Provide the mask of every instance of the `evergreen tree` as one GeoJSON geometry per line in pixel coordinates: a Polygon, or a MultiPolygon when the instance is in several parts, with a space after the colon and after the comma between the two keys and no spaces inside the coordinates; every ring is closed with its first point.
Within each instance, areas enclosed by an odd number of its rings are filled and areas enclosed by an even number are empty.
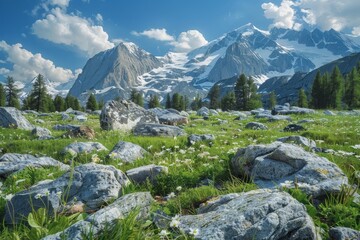
{"type": "Polygon", "coordinates": [[[53,104],[50,96],[47,92],[46,86],[44,78],[40,73],[36,78],[36,79],[33,85],[33,88],[29,96],[28,100],[28,104],[30,108],[39,112],[47,112],[52,110],[53,108],[52,104],[53,104]]]}
{"type": "Polygon", "coordinates": [[[54,101],[54,104],[55,110],[59,112],[66,110],[65,107],[65,102],[64,98],[60,97],[62,96],[57,95],[54,99],[53,103],[54,101]]]}
{"type": "Polygon", "coordinates": [[[90,109],[90,110],[94,111],[98,109],[98,106],[95,95],[94,94],[90,94],[90,95],[86,104],[86,109],[90,109]]]}
{"type": "Polygon", "coordinates": [[[250,110],[262,107],[262,104],[261,97],[257,92],[257,87],[252,77],[249,77],[247,84],[248,88],[248,90],[246,110],[250,110]]]}
{"type": "Polygon", "coordinates": [[[344,100],[347,105],[350,109],[359,108],[360,106],[360,73],[356,70],[358,69],[354,67],[348,76],[347,81],[346,87],[344,100]]]}
{"type": "Polygon", "coordinates": [[[172,107],[172,104],[170,95],[168,92],[166,99],[166,103],[165,108],[167,109],[172,107]]]}
{"type": "Polygon", "coordinates": [[[202,106],[202,100],[199,94],[197,94],[197,95],[193,101],[192,101],[190,105],[191,109],[195,111],[201,108],[202,106]]]}
{"type": "Polygon", "coordinates": [[[323,89],[322,88],[322,77],[320,71],[318,71],[315,78],[312,86],[311,95],[311,103],[313,108],[318,109],[320,108],[321,104],[320,105],[321,100],[320,98],[322,94],[323,89]]]}
{"type": "Polygon", "coordinates": [[[143,95],[141,93],[137,93],[136,98],[136,99],[135,103],[142,107],[144,107],[144,102],[143,95]]]}
{"type": "Polygon", "coordinates": [[[14,79],[11,77],[7,77],[6,92],[6,98],[7,104],[5,104],[9,107],[14,107],[18,109],[20,109],[20,104],[18,96],[20,90],[16,88],[14,79]]]}
{"type": "Polygon", "coordinates": [[[329,84],[330,92],[329,90],[330,96],[330,106],[335,109],[341,109],[342,105],[343,89],[343,77],[337,65],[333,70],[330,79],[330,86],[329,84]]]}
{"type": "Polygon", "coordinates": [[[298,96],[298,106],[301,107],[307,108],[308,107],[308,103],[307,96],[304,89],[302,87],[299,91],[298,96]]]}
{"type": "Polygon", "coordinates": [[[180,108],[181,110],[185,110],[186,107],[185,98],[182,94],[180,97],[180,108]]]}
{"type": "Polygon", "coordinates": [[[138,92],[136,89],[132,89],[131,92],[130,96],[130,100],[135,103],[136,101],[137,96],[138,92]]]}
{"type": "Polygon", "coordinates": [[[219,103],[220,89],[219,85],[215,84],[211,89],[209,93],[210,104],[209,106],[211,109],[215,109],[219,108],[219,103]]]}
{"type": "Polygon", "coordinates": [[[149,103],[149,108],[155,108],[160,107],[160,104],[158,96],[155,94],[153,95],[151,95],[149,103]]]}
{"type": "Polygon", "coordinates": [[[101,109],[103,108],[104,104],[104,100],[102,99],[101,99],[98,104],[98,109],[102,110],[101,109]]]}
{"type": "Polygon", "coordinates": [[[269,108],[272,109],[276,106],[277,102],[276,95],[274,91],[272,91],[269,96],[269,108]]]}
{"type": "Polygon", "coordinates": [[[328,72],[327,72],[322,76],[321,80],[321,84],[320,101],[320,108],[323,109],[331,107],[331,92],[330,77],[328,72]]]}
{"type": "Polygon", "coordinates": [[[236,106],[237,109],[240,110],[246,110],[246,106],[248,105],[247,99],[248,101],[247,95],[248,97],[248,89],[247,82],[248,80],[244,74],[241,74],[239,78],[236,83],[235,88],[236,106]]]}
{"type": "Polygon", "coordinates": [[[6,104],[6,93],[3,85],[0,83],[0,107],[4,107],[6,104]]]}
{"type": "Polygon", "coordinates": [[[66,95],[68,96],[65,99],[65,107],[66,109],[71,108],[74,110],[80,110],[81,108],[79,101],[77,98],[70,95],[66,95]]]}
{"type": "Polygon", "coordinates": [[[178,93],[174,93],[172,97],[172,105],[171,107],[179,111],[183,110],[181,108],[181,95],[178,93]]]}
{"type": "Polygon", "coordinates": [[[234,91],[230,91],[222,98],[221,103],[221,108],[224,112],[225,111],[235,110],[236,106],[236,100],[234,91]]]}
{"type": "Polygon", "coordinates": [[[189,104],[189,100],[188,96],[185,95],[184,99],[184,103],[185,107],[184,105],[184,110],[185,112],[188,108],[189,104]]]}
{"type": "Polygon", "coordinates": [[[81,106],[79,100],[75,97],[73,97],[73,107],[71,107],[75,110],[81,110],[81,106]]]}

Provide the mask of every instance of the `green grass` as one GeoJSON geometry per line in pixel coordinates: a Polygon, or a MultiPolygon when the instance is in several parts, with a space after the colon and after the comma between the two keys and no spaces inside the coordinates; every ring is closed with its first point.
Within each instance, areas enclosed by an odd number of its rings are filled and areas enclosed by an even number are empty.
{"type": "MultiPolygon", "coordinates": [[[[205,121],[200,117],[191,115],[189,124],[184,127],[187,134],[214,134],[217,138],[211,142],[204,142],[189,146],[186,137],[169,138],[159,137],[142,137],[116,131],[105,131],[100,128],[98,116],[89,115],[87,123],[81,123],[74,121],[62,121],[60,113],[40,118],[46,122],[42,124],[35,123],[37,117],[31,114],[25,116],[36,125],[48,128],[56,139],[41,141],[37,140],[27,131],[15,129],[6,129],[0,128],[0,147],[1,153],[29,153],[49,156],[67,164],[73,159],[74,166],[94,161],[93,153],[79,155],[73,158],[60,152],[65,146],[75,141],[94,141],[102,143],[110,151],[118,141],[128,141],[139,145],[148,150],[150,154],[144,158],[131,163],[124,163],[107,157],[108,151],[98,152],[99,163],[112,165],[123,171],[136,167],[151,164],[163,165],[168,167],[168,174],[160,175],[156,184],[131,185],[124,189],[124,193],[140,191],[150,191],[153,196],[162,199],[172,194],[174,197],[167,201],[160,201],[154,206],[153,210],[159,209],[171,216],[178,214],[194,214],[197,208],[207,200],[223,194],[249,191],[257,187],[248,179],[242,179],[232,176],[230,169],[230,160],[239,148],[254,144],[265,144],[270,143],[281,137],[297,134],[283,132],[282,129],[290,123],[286,121],[269,122],[265,119],[255,119],[251,116],[244,120],[234,120],[235,116],[223,112],[218,116],[211,116],[209,120],[205,121]],[[92,127],[96,133],[95,139],[91,140],[79,138],[75,139],[63,138],[64,131],[55,131],[51,128],[56,124],[83,124],[92,127]],[[245,125],[252,121],[256,121],[266,124],[269,129],[265,131],[249,130],[245,129],[245,125]],[[228,124],[218,124],[222,120],[227,120],[228,124]],[[206,182],[207,186],[200,184],[206,182]]],[[[319,112],[312,115],[290,115],[294,123],[303,119],[313,119],[314,123],[306,123],[302,125],[307,129],[299,134],[316,141],[319,147],[333,149],[339,153],[336,155],[322,153],[318,154],[337,164],[347,175],[351,184],[359,186],[360,182],[360,149],[353,149],[353,145],[360,144],[360,118],[352,116],[326,116],[319,112]],[[355,153],[349,156],[340,151],[355,153]]],[[[359,205],[353,204],[344,204],[342,200],[329,196],[329,200],[319,205],[315,205],[309,197],[294,190],[291,194],[306,206],[309,213],[316,225],[327,231],[331,227],[339,224],[360,230],[359,221],[359,205]]],[[[1,188],[2,193],[0,201],[0,216],[4,216],[5,196],[27,189],[32,185],[42,180],[56,178],[63,173],[57,169],[50,168],[34,170],[30,167],[8,177],[1,188]]],[[[142,222],[134,221],[133,214],[115,225],[115,229],[123,229],[125,235],[132,236],[136,239],[159,239],[160,230],[152,224],[145,227],[142,222]],[[124,229],[125,222],[131,229],[124,229]]],[[[1,228],[0,239],[15,239],[18,235],[25,239],[31,239],[20,233],[32,231],[25,223],[18,226],[11,227],[5,225],[1,228]]],[[[98,239],[123,235],[114,235],[114,227],[103,233],[98,239]]],[[[191,239],[191,237],[172,232],[166,238],[191,239]]],[[[51,216],[47,217],[49,222],[54,222],[51,216]]]]}

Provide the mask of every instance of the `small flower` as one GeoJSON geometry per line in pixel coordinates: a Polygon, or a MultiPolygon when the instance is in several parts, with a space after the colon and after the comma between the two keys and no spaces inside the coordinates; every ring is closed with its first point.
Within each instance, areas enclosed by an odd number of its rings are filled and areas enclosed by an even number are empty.
{"type": "Polygon", "coordinates": [[[97,163],[100,162],[100,159],[97,154],[93,154],[91,158],[93,163],[97,163]]]}
{"type": "Polygon", "coordinates": [[[176,190],[180,192],[182,189],[182,188],[183,187],[179,186],[175,188],[177,189],[176,190]]]}
{"type": "Polygon", "coordinates": [[[42,196],[43,195],[39,193],[35,195],[35,199],[40,199],[42,196]]]}
{"type": "Polygon", "coordinates": [[[160,237],[165,237],[170,234],[169,233],[167,230],[166,230],[161,230],[161,232],[159,234],[160,237]]]}
{"type": "Polygon", "coordinates": [[[170,227],[174,228],[178,228],[180,224],[179,217],[177,214],[174,218],[173,216],[171,223],[170,221],[170,227]]]}
{"type": "Polygon", "coordinates": [[[9,194],[5,196],[5,200],[10,201],[13,197],[15,195],[11,194],[9,194]]]}
{"type": "Polygon", "coordinates": [[[46,190],[44,193],[45,196],[49,196],[50,194],[49,190],[46,190]]]}
{"type": "Polygon", "coordinates": [[[123,165],[123,162],[120,162],[116,165],[121,166],[123,165]]]}
{"type": "Polygon", "coordinates": [[[116,152],[111,152],[109,155],[110,158],[113,159],[117,156],[116,152]]]}
{"type": "Polygon", "coordinates": [[[55,193],[57,194],[56,195],[60,198],[61,198],[62,192],[63,191],[59,191],[55,193]]]}
{"type": "Polygon", "coordinates": [[[152,145],[151,145],[146,148],[149,150],[154,146],[152,145]]]}
{"type": "Polygon", "coordinates": [[[197,229],[190,228],[190,230],[189,234],[193,236],[198,236],[200,232],[200,230],[196,228],[197,229]]]}
{"type": "Polygon", "coordinates": [[[173,192],[172,192],[167,196],[170,200],[170,198],[173,198],[177,195],[173,192]]]}

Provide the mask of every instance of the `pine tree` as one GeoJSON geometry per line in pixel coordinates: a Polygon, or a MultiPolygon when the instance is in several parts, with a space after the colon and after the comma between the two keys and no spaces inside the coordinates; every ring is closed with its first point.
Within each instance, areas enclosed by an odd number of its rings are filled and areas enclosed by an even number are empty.
{"type": "Polygon", "coordinates": [[[276,95],[274,91],[272,91],[269,96],[269,108],[272,109],[276,106],[277,102],[276,95]]]}
{"type": "Polygon", "coordinates": [[[101,99],[98,104],[98,109],[102,110],[101,109],[103,108],[104,104],[104,100],[102,99],[101,99]]]}
{"type": "Polygon", "coordinates": [[[73,107],[71,107],[75,110],[81,110],[81,106],[79,100],[75,97],[73,97],[73,107]]]}
{"type": "Polygon", "coordinates": [[[230,91],[222,98],[221,103],[221,108],[224,112],[225,111],[235,110],[236,106],[236,100],[234,91],[230,91]]]}
{"type": "Polygon", "coordinates": [[[172,104],[170,95],[168,92],[166,99],[166,103],[165,108],[168,109],[172,107],[172,104]]]}
{"type": "Polygon", "coordinates": [[[142,107],[144,107],[144,102],[143,95],[141,93],[137,93],[136,98],[136,99],[135,103],[142,107]]]}
{"type": "Polygon", "coordinates": [[[149,108],[155,108],[160,107],[160,104],[158,96],[155,94],[153,95],[151,95],[149,103],[149,108]]]}
{"type": "Polygon", "coordinates": [[[188,108],[189,104],[189,100],[188,96],[185,95],[184,99],[184,103],[185,107],[184,105],[184,110],[185,112],[188,108]]]}
{"type": "Polygon", "coordinates": [[[308,103],[307,96],[304,89],[302,87],[299,91],[298,96],[298,106],[301,107],[307,108],[308,107],[308,103]]]}
{"type": "Polygon", "coordinates": [[[215,84],[211,89],[209,93],[210,103],[209,107],[212,109],[215,109],[219,108],[219,100],[220,92],[220,88],[218,84],[215,84]]]}
{"type": "Polygon", "coordinates": [[[191,103],[190,105],[191,109],[195,111],[201,108],[203,104],[202,105],[202,100],[199,94],[197,94],[197,95],[191,103]]]}
{"type": "Polygon", "coordinates": [[[6,90],[6,96],[7,104],[5,104],[9,107],[14,107],[18,109],[20,109],[20,104],[18,96],[20,90],[16,88],[14,79],[12,77],[8,77],[7,79],[6,90]]]}
{"type": "Polygon", "coordinates": [[[239,110],[245,110],[248,103],[247,102],[248,99],[247,98],[248,92],[247,79],[245,75],[243,74],[242,73],[236,83],[235,88],[236,104],[236,108],[239,110]]]}
{"type": "Polygon", "coordinates": [[[86,104],[86,109],[91,109],[89,110],[94,111],[98,109],[98,105],[94,94],[90,94],[90,95],[86,104]]]}
{"type": "Polygon", "coordinates": [[[315,78],[312,86],[311,95],[311,104],[313,108],[318,109],[319,109],[321,104],[320,105],[321,100],[320,98],[322,94],[321,92],[323,91],[322,86],[322,77],[320,71],[318,71],[315,78]]]}
{"type": "Polygon", "coordinates": [[[36,79],[33,85],[33,88],[30,94],[28,99],[28,103],[30,108],[39,112],[47,112],[53,110],[54,108],[52,105],[53,103],[50,96],[47,92],[46,85],[44,79],[44,77],[40,74],[39,74],[36,79]]]}
{"type": "Polygon", "coordinates": [[[333,70],[330,79],[330,106],[335,109],[341,109],[342,105],[343,89],[343,77],[337,65],[333,70]]]}
{"type": "Polygon", "coordinates": [[[58,95],[54,98],[53,103],[54,101],[54,106],[56,111],[61,112],[65,110],[66,110],[65,107],[65,100],[60,96],[58,95]]]}
{"type": "Polygon", "coordinates": [[[247,84],[248,89],[247,92],[247,101],[246,110],[250,110],[262,107],[261,95],[257,94],[257,87],[252,77],[249,77],[247,84]]]}
{"type": "Polygon", "coordinates": [[[172,97],[172,105],[171,107],[179,111],[183,110],[181,108],[181,95],[178,93],[174,93],[172,97]]]}
{"type": "Polygon", "coordinates": [[[136,89],[132,89],[131,92],[130,96],[130,100],[135,103],[136,101],[137,96],[138,92],[136,89]]]}
{"type": "Polygon", "coordinates": [[[6,104],[6,93],[3,85],[0,83],[0,107],[4,107],[6,104]]]}
{"type": "Polygon", "coordinates": [[[350,109],[359,108],[360,106],[360,75],[356,67],[354,67],[348,76],[347,81],[346,87],[344,100],[350,109]]]}

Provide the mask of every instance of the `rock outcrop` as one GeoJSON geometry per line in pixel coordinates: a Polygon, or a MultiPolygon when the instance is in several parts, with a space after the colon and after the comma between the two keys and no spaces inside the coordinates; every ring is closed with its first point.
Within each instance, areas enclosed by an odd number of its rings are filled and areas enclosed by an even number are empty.
{"type": "Polygon", "coordinates": [[[134,183],[138,184],[142,184],[148,181],[153,184],[156,184],[156,179],[159,174],[168,172],[168,168],[164,166],[160,166],[152,164],[144,166],[143,166],[136,168],[131,169],[127,171],[126,170],[126,174],[130,180],[134,183]]]}
{"type": "Polygon", "coordinates": [[[129,142],[119,141],[114,147],[111,151],[108,156],[112,159],[119,159],[127,163],[131,163],[138,159],[143,158],[148,152],[140,146],[129,142]]]}
{"type": "Polygon", "coordinates": [[[158,124],[138,124],[134,129],[133,131],[134,135],[139,136],[162,136],[173,137],[186,135],[185,131],[182,129],[178,127],[158,124]]]}
{"type": "Polygon", "coordinates": [[[0,127],[11,128],[17,128],[27,130],[32,130],[34,127],[21,113],[20,111],[13,107],[0,107],[0,127]]]}

